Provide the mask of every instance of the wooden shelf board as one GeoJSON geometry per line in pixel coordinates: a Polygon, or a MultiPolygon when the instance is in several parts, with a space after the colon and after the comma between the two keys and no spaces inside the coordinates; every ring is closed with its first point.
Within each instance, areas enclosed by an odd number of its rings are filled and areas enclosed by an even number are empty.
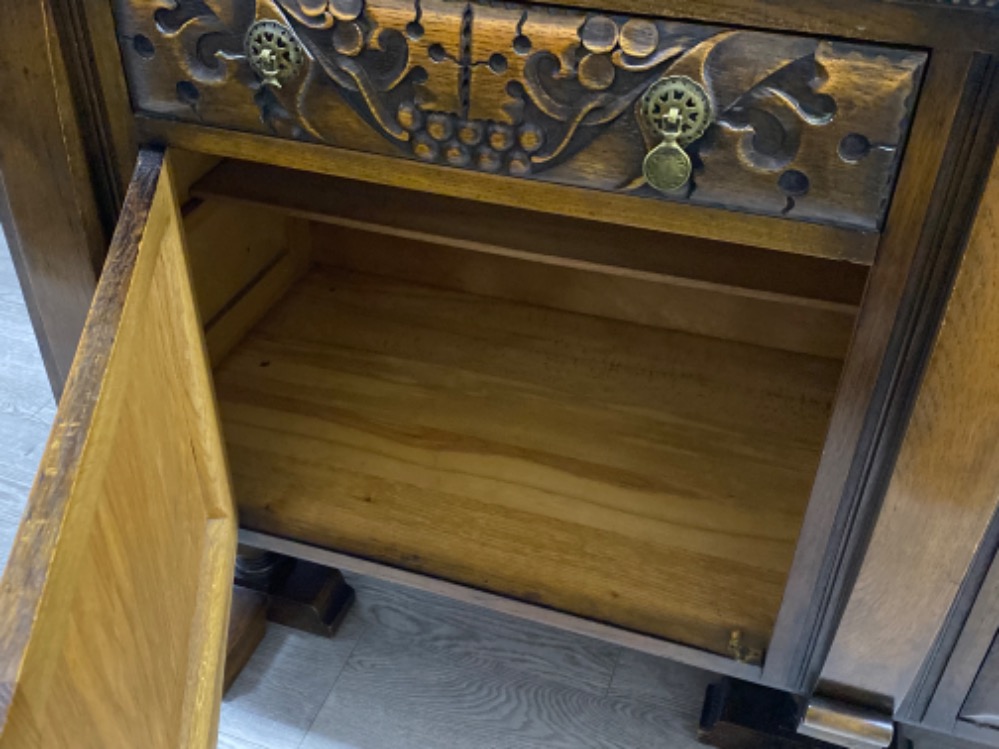
{"type": "Polygon", "coordinates": [[[243,525],[714,651],[725,652],[731,629],[741,629],[746,646],[765,647],[776,616],[825,431],[840,364],[830,360],[320,267],[296,285],[216,370],[217,391],[243,525]]]}

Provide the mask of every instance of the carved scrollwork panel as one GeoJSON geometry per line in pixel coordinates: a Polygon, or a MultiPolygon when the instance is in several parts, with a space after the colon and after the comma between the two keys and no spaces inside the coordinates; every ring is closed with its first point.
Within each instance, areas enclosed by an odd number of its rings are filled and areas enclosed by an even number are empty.
{"type": "Polygon", "coordinates": [[[115,0],[117,23],[134,106],[146,114],[415,159],[448,166],[742,210],[865,229],[879,228],[891,190],[926,55],[919,52],[534,5],[438,0],[115,0]],[[659,143],[638,112],[642,93],[666,75],[687,75],[709,94],[716,119],[702,138],[689,147],[694,176],[680,194],[665,196],[645,184],[641,167],[645,154],[659,143]],[[289,28],[305,57],[295,77],[267,80],[248,61],[243,43],[252,25],[273,20],[289,28]]]}

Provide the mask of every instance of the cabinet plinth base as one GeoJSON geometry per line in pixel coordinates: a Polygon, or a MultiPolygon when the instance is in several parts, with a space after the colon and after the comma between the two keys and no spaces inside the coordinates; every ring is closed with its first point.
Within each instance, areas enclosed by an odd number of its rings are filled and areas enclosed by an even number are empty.
{"type": "Polygon", "coordinates": [[[797,730],[801,713],[801,703],[788,693],[732,679],[726,678],[709,686],[701,716],[698,738],[701,743],[721,749],[838,749],[835,745],[800,735],[797,730]]]}
{"type": "Polygon", "coordinates": [[[333,637],[354,600],[354,591],[346,582],[339,570],[329,568],[315,563],[265,551],[241,547],[236,565],[236,585],[267,595],[267,620],[325,637],[333,637]]]}

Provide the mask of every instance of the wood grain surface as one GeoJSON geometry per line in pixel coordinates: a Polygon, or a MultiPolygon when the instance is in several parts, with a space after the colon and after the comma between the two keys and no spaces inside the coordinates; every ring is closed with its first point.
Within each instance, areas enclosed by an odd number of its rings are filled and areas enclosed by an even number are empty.
{"type": "Polygon", "coordinates": [[[741,629],[749,644],[764,648],[775,616],[823,436],[840,365],[832,361],[404,283],[385,278],[318,269],[292,290],[217,370],[216,379],[243,525],[395,564],[725,653],[732,629],[741,629]]]}
{"type": "Polygon", "coordinates": [[[857,309],[851,305],[826,302],[805,297],[773,293],[679,277],[654,274],[616,272],[570,263],[538,263],[532,259],[496,253],[479,254],[465,249],[337,227],[317,226],[313,232],[314,255],[318,262],[357,271],[400,278],[424,284],[672,330],[841,360],[846,354],[857,309]]]}
{"type": "Polygon", "coordinates": [[[0,587],[0,746],[9,749],[130,746],[167,747],[208,747],[214,744],[235,544],[235,520],[202,335],[191,292],[175,198],[161,153],[142,153],[70,379],[0,587]]]}
{"type": "Polygon", "coordinates": [[[878,230],[890,196],[925,55],[917,52],[660,20],[530,6],[424,0],[417,6],[398,0],[366,0],[342,10],[323,4],[303,6],[295,0],[233,0],[221,14],[202,3],[182,1],[170,11],[149,0],[119,0],[115,5],[124,62],[136,110],[145,114],[379,153],[453,167],[625,193],[648,199],[667,199],[866,230],[878,230]],[[663,76],[685,76],[705,86],[715,118],[704,137],[687,146],[695,165],[687,186],[666,195],[645,184],[643,157],[663,140],[641,114],[641,95],[663,76]],[[291,31],[285,47],[304,59],[303,66],[277,81],[257,75],[243,46],[257,19],[275,19],[291,31]]]}
{"type": "Polygon", "coordinates": [[[0,155],[0,220],[15,264],[49,378],[57,395],[65,383],[92,297],[108,239],[98,213],[97,201],[90,184],[83,132],[74,114],[67,59],[54,23],[50,1],[18,3],[10,8],[0,35],[0,86],[6,94],[7,103],[0,112],[0,139],[5,144],[0,155]]]}
{"type": "Polygon", "coordinates": [[[799,254],[869,263],[879,245],[879,233],[804,222],[787,221],[782,218],[744,213],[674,201],[641,201],[626,195],[533,180],[519,180],[468,170],[449,170],[444,179],[440,168],[423,162],[305,142],[148,117],[136,115],[141,135],[147,141],[232,159],[262,162],[277,166],[393,186],[416,191],[526,209],[552,215],[567,216],[799,254]]]}
{"type": "Polygon", "coordinates": [[[234,585],[226,641],[226,654],[223,684],[223,693],[228,690],[251,657],[265,635],[267,624],[267,596],[263,593],[234,585]]]}
{"type": "Polygon", "coordinates": [[[741,26],[900,44],[955,51],[999,51],[999,14],[995,8],[974,0],[960,0],[956,3],[936,0],[839,0],[833,4],[825,0],[768,0],[764,3],[748,2],[744,0],[701,0],[694,4],[688,0],[552,0],[552,5],[647,15],[651,14],[741,26]]]}
{"type": "MultiPolygon", "coordinates": [[[[762,219],[771,226],[794,230],[775,245],[755,246],[756,236],[734,235],[724,242],[709,231],[719,214],[705,213],[703,238],[673,227],[671,220],[650,221],[640,227],[621,223],[612,209],[586,218],[559,214],[525,200],[517,207],[496,204],[487,193],[454,197],[431,190],[393,186],[392,174],[387,170],[381,183],[344,178],[272,165],[227,159],[191,185],[191,194],[198,198],[235,201],[262,211],[274,209],[307,219],[465,248],[473,251],[529,257],[541,262],[579,262],[607,268],[673,275],[717,283],[849,304],[858,304],[877,245],[877,235],[762,219]]],[[[752,233],[751,219],[742,228],[752,233]]],[[[553,198],[562,195],[556,187],[553,198]]],[[[412,167],[396,162],[395,167],[412,167]]]]}
{"type": "Polygon", "coordinates": [[[885,488],[877,472],[891,468],[908,412],[907,388],[911,388],[917,364],[905,347],[925,340],[913,323],[930,310],[929,300],[943,291],[933,269],[961,251],[961,231],[969,220],[975,196],[959,199],[975,171],[989,165],[971,157],[979,122],[974,103],[983,97],[980,62],[968,54],[940,53],[930,62],[914,120],[909,146],[878,254],[870,275],[843,374],[774,640],[782,644],[769,652],[764,675],[769,684],[804,693],[814,689],[868,541],[885,488]]]}
{"type": "Polygon", "coordinates": [[[995,333],[999,325],[999,158],[992,165],[991,173],[913,412],[895,470],[862,567],[821,677],[833,689],[837,684],[866,691],[897,707],[907,694],[939,631],[989,522],[999,506],[999,455],[994,448],[999,440],[999,347],[995,333]]]}

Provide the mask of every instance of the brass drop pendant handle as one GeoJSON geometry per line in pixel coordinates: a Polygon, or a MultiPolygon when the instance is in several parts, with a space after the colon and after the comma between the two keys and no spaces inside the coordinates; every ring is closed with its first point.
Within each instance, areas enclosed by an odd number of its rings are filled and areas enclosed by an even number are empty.
{"type": "Polygon", "coordinates": [[[262,20],[254,23],[248,30],[244,40],[245,53],[251,67],[260,77],[264,85],[281,89],[281,82],[289,80],[298,74],[304,61],[304,51],[293,31],[279,22],[268,20],[262,20]]]}
{"type": "Polygon", "coordinates": [[[701,85],[686,76],[669,76],[660,79],[647,90],[641,101],[641,113],[649,130],[661,137],[663,141],[650,150],[643,161],[643,173],[648,183],[657,190],[668,193],[678,190],[686,185],[692,175],[692,163],[684,148],[703,136],[712,120],[712,107],[707,93],[701,85]]]}

